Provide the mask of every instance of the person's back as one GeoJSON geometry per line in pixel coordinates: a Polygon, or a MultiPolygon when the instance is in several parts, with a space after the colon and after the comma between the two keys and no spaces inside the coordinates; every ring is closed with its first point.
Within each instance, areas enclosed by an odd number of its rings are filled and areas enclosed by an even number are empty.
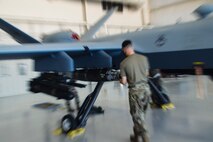
{"type": "Polygon", "coordinates": [[[141,82],[147,82],[147,78],[149,66],[147,58],[145,56],[137,54],[132,54],[134,55],[128,56],[123,62],[122,60],[121,67],[122,68],[123,68],[125,73],[120,73],[122,74],[126,74],[128,81],[129,86],[131,86],[141,82]]]}

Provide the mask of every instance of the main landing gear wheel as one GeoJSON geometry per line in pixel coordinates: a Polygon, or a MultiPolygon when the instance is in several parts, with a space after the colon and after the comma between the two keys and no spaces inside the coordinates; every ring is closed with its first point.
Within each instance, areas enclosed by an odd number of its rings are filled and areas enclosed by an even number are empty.
{"type": "Polygon", "coordinates": [[[62,132],[66,134],[70,131],[74,129],[75,129],[75,128],[77,124],[74,117],[70,114],[68,114],[64,116],[61,121],[61,126],[62,132]]]}

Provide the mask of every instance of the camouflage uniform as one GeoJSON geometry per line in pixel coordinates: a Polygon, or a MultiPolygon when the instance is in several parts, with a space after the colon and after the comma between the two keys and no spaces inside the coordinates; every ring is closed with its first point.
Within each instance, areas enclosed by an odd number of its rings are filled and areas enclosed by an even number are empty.
{"type": "Polygon", "coordinates": [[[136,85],[134,86],[136,87],[129,88],[129,97],[130,113],[132,117],[134,125],[134,130],[135,136],[142,136],[143,142],[148,142],[149,140],[148,136],[148,132],[147,127],[145,123],[145,114],[148,106],[150,94],[151,94],[150,92],[149,85],[146,83],[141,83],[136,85]]]}

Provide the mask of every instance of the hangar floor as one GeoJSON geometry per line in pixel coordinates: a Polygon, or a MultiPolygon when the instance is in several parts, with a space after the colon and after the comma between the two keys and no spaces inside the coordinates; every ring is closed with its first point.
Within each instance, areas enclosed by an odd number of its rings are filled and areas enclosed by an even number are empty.
{"type": "MultiPolygon", "coordinates": [[[[58,126],[60,118],[65,114],[65,110],[61,109],[55,110],[44,110],[33,107],[34,104],[45,102],[49,102],[63,104],[63,101],[58,101],[51,97],[40,94],[31,94],[12,97],[2,98],[0,100],[0,142],[66,142],[70,141],[81,142],[128,142],[130,133],[132,133],[132,122],[128,111],[127,88],[120,86],[117,82],[105,84],[95,105],[101,105],[105,110],[105,115],[98,115],[90,117],[88,121],[85,134],[72,140],[69,139],[64,136],[55,136],[51,133],[58,126]]],[[[213,83],[206,77],[194,77],[188,76],[188,77],[173,79],[164,79],[164,83],[170,96],[176,107],[174,110],[164,111],[157,109],[153,110],[149,109],[146,117],[150,132],[151,142],[213,142],[213,93],[213,83]]],[[[85,89],[79,90],[79,94],[82,100],[88,92],[94,87],[94,83],[85,89]]]]}

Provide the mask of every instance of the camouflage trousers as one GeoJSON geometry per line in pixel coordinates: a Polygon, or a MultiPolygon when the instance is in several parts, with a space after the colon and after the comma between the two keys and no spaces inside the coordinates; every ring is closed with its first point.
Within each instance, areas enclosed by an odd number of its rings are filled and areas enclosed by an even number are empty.
{"type": "Polygon", "coordinates": [[[149,99],[151,92],[148,84],[144,83],[140,83],[142,84],[138,84],[131,88],[129,88],[129,97],[130,113],[132,117],[134,125],[134,129],[135,135],[141,135],[139,136],[147,135],[148,132],[147,127],[145,123],[145,114],[149,103],[149,99]]]}

